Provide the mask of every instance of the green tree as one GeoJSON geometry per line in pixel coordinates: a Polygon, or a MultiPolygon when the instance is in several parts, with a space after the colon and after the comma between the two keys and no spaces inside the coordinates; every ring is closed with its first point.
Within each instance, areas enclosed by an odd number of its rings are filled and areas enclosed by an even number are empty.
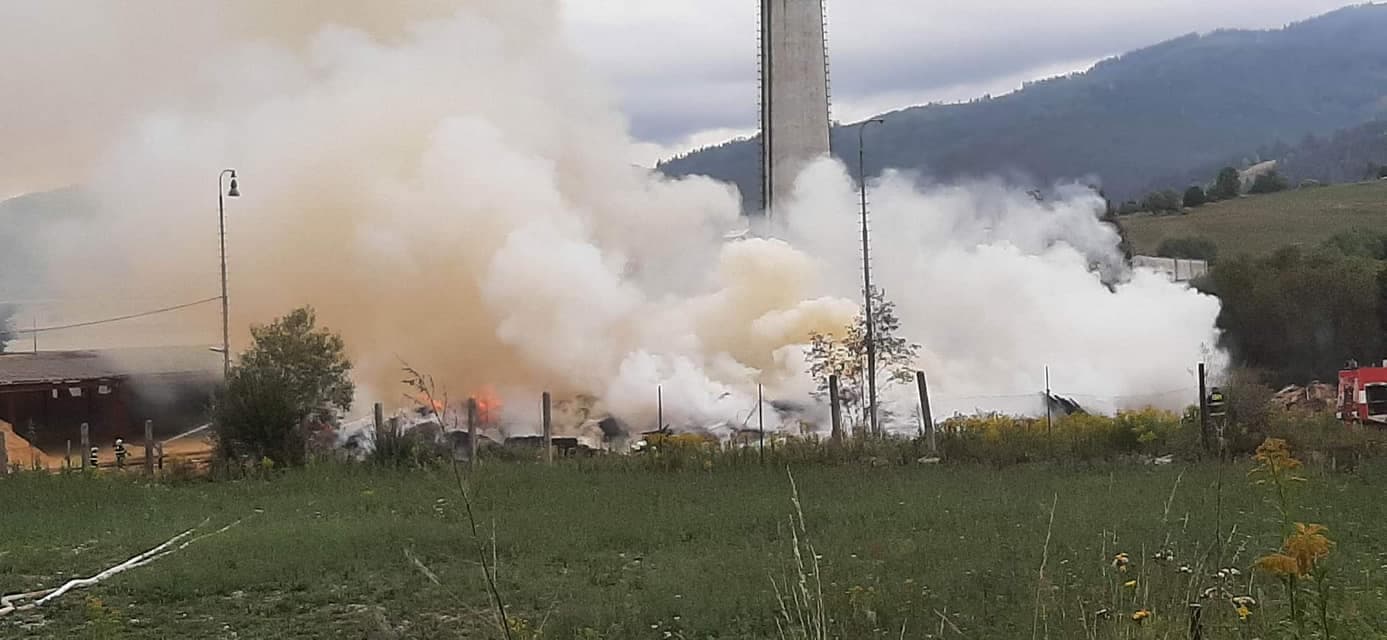
{"type": "Polygon", "coordinates": [[[353,400],[355,388],[350,376],[352,364],[345,354],[345,343],[340,335],[326,328],[318,328],[314,309],[304,306],[269,324],[251,327],[253,343],[238,359],[238,368],[279,369],[290,383],[296,404],[305,414],[320,420],[332,421],[338,413],[349,410],[353,400]]]}
{"type": "Polygon", "coordinates": [[[280,465],[303,464],[306,454],[306,426],[309,421],[332,423],[351,406],[355,389],[350,377],[352,366],[345,354],[345,344],[340,335],[316,325],[316,316],[311,307],[297,309],[267,325],[256,325],[251,328],[253,343],[238,359],[213,407],[220,455],[229,459],[271,460],[280,465]]]}
{"type": "Polygon", "coordinates": [[[1185,193],[1183,199],[1184,206],[1188,208],[1195,208],[1203,205],[1207,202],[1207,198],[1205,192],[1202,187],[1196,185],[1188,188],[1185,193]]]}
{"type": "Polygon", "coordinates": [[[1284,191],[1289,188],[1289,181],[1274,170],[1257,176],[1249,189],[1249,193],[1256,194],[1266,194],[1284,191]]]}
{"type": "Polygon", "coordinates": [[[1145,210],[1153,213],[1176,212],[1180,210],[1183,203],[1180,194],[1173,190],[1165,190],[1153,192],[1147,195],[1143,201],[1142,205],[1145,210]]]}
{"type": "Polygon", "coordinates": [[[1211,272],[1209,286],[1223,303],[1217,326],[1223,331],[1222,343],[1238,363],[1267,371],[1273,381],[1281,384],[1333,379],[1335,372],[1348,358],[1368,362],[1380,359],[1387,341],[1384,337],[1382,263],[1367,258],[1349,257],[1328,252],[1306,254],[1292,246],[1265,258],[1240,257],[1222,262],[1211,272]]]}
{"type": "MultiPolygon", "coordinates": [[[[1377,301],[1378,309],[1379,327],[1383,337],[1384,344],[1387,344],[1387,265],[1378,271],[1377,280],[1377,301]]],[[[1387,360],[1387,356],[1382,359],[1387,360]]]]}
{"type": "Polygon", "coordinates": [[[1157,249],[1157,256],[1169,258],[1203,260],[1211,263],[1217,261],[1218,247],[1211,239],[1200,237],[1179,237],[1164,240],[1157,249]]]}
{"type": "MultiPolygon", "coordinates": [[[[845,422],[849,426],[867,426],[867,325],[864,313],[859,313],[852,325],[843,328],[841,335],[813,333],[806,354],[810,374],[817,383],[816,397],[823,399],[829,395],[829,376],[837,374],[840,380],[840,400],[845,422]]],[[[890,385],[911,381],[914,375],[912,367],[921,346],[898,335],[900,327],[894,303],[887,299],[882,288],[873,288],[873,321],[876,349],[878,396],[890,385]]]]}
{"type": "Polygon", "coordinates": [[[1237,197],[1241,191],[1241,182],[1238,170],[1233,167],[1224,167],[1217,176],[1214,185],[1207,195],[1210,201],[1228,200],[1237,197]]]}

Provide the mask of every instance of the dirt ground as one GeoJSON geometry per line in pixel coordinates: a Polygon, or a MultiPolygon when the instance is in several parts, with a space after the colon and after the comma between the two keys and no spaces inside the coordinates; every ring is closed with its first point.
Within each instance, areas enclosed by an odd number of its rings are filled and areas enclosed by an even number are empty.
{"type": "MultiPolygon", "coordinates": [[[[63,469],[65,465],[65,452],[47,452],[32,446],[26,439],[17,434],[9,423],[0,420],[0,436],[4,441],[10,465],[18,465],[26,469],[35,466],[54,471],[63,469]]],[[[165,461],[171,459],[204,458],[211,453],[213,445],[206,432],[164,442],[165,461]]],[[[112,443],[99,443],[98,461],[101,467],[112,467],[116,464],[112,443]]],[[[127,466],[143,465],[144,453],[143,443],[126,443],[129,454],[126,461],[127,466]]],[[[82,453],[75,446],[72,455],[72,465],[80,466],[82,453]]]]}

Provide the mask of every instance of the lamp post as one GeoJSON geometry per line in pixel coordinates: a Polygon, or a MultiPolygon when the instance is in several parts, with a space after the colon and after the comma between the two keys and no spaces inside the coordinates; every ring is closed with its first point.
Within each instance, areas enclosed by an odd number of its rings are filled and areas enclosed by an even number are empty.
{"type": "Polygon", "coordinates": [[[222,316],[222,350],[224,365],[224,376],[229,378],[231,365],[231,360],[229,346],[229,306],[227,276],[225,215],[224,201],[226,197],[237,198],[239,194],[236,170],[232,169],[226,169],[219,174],[218,197],[219,219],[220,259],[220,273],[222,316]],[[222,186],[228,176],[230,177],[229,187],[224,192],[222,186]]]}
{"type": "Polygon", "coordinates": [[[859,141],[859,175],[861,198],[861,231],[866,332],[868,404],[869,429],[871,434],[879,435],[876,381],[876,343],[871,274],[866,175],[865,170],[865,129],[872,124],[885,124],[883,119],[876,118],[864,121],[858,125],[859,141]]]}

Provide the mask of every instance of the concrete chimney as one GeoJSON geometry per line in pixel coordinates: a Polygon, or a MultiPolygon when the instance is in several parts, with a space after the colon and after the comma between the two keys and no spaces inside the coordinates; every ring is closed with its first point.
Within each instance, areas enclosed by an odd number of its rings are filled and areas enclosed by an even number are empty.
{"type": "Polygon", "coordinates": [[[830,119],[824,0],[761,0],[761,61],[762,203],[769,218],[778,203],[783,202],[792,192],[795,178],[805,165],[830,153],[830,119]]]}

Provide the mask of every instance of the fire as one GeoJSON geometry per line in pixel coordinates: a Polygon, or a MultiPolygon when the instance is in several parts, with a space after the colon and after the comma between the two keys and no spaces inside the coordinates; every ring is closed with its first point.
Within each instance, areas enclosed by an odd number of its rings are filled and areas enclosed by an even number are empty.
{"type": "Polygon", "coordinates": [[[471,396],[476,401],[479,424],[495,424],[501,414],[503,405],[501,398],[493,386],[488,384],[481,387],[471,396]]]}

